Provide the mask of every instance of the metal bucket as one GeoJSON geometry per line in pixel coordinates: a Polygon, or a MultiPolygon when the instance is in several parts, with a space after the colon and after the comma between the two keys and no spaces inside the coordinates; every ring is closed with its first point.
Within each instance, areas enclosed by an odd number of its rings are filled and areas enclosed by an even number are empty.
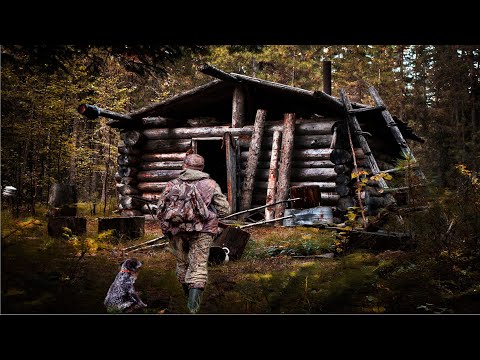
{"type": "Polygon", "coordinates": [[[332,207],[324,206],[315,207],[306,209],[285,209],[284,216],[293,215],[293,218],[283,219],[283,225],[286,226],[316,225],[321,224],[326,224],[333,223],[333,216],[332,207]]]}

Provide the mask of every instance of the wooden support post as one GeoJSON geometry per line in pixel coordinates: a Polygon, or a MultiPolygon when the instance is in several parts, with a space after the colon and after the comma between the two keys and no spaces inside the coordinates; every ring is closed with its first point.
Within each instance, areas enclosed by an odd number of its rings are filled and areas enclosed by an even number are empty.
{"type": "Polygon", "coordinates": [[[331,61],[325,60],[327,61],[323,61],[323,92],[329,95],[333,94],[332,93],[331,73],[331,61]]]}
{"type": "Polygon", "coordinates": [[[229,133],[225,133],[224,138],[224,142],[226,149],[227,180],[227,196],[232,212],[236,212],[237,208],[237,160],[235,148],[234,139],[229,133]]]}
{"type": "MultiPolygon", "coordinates": [[[[291,113],[284,114],[284,129],[282,139],[281,159],[280,163],[278,180],[277,184],[276,201],[279,201],[287,199],[290,182],[291,166],[292,157],[294,145],[295,119],[295,114],[291,113]]],[[[279,218],[282,217],[285,209],[285,203],[281,203],[275,206],[275,218],[279,218]]]]}
{"type": "Polygon", "coordinates": [[[239,86],[236,86],[233,94],[232,109],[232,127],[239,128],[243,126],[245,118],[245,94],[243,89],[239,86]]]}
{"type": "Polygon", "coordinates": [[[252,196],[254,185],[254,181],[258,163],[258,160],[262,142],[264,125],[267,111],[259,109],[256,115],[252,137],[249,149],[248,159],[242,186],[240,210],[245,210],[251,207],[252,196]]]}
{"type": "MultiPolygon", "coordinates": [[[[281,132],[277,130],[273,135],[271,155],[269,172],[268,179],[267,191],[266,204],[274,203],[275,199],[275,194],[277,178],[278,170],[278,161],[280,146],[281,136],[281,132]]],[[[265,220],[272,220],[275,216],[275,209],[273,206],[265,208],[265,220]]]]}

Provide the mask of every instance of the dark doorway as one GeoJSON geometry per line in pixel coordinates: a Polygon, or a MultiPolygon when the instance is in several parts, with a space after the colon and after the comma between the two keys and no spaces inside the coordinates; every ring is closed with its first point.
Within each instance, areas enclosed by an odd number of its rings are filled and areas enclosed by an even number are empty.
{"type": "Polygon", "coordinates": [[[227,190],[227,175],[226,160],[225,149],[221,149],[222,140],[207,140],[195,139],[194,142],[195,142],[196,152],[204,157],[205,163],[204,172],[210,174],[210,177],[216,181],[220,186],[223,193],[226,194],[227,190]]]}

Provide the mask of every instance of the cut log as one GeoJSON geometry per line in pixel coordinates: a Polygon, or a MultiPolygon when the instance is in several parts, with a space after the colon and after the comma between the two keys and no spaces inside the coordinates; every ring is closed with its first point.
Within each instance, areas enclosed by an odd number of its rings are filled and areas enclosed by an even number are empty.
{"type": "Polygon", "coordinates": [[[153,201],[158,202],[159,199],[161,195],[161,193],[157,192],[143,192],[141,196],[142,198],[149,201],[153,201]]]}
{"type": "Polygon", "coordinates": [[[140,212],[141,210],[142,214],[153,214],[153,216],[155,216],[157,207],[157,205],[150,203],[146,203],[141,207],[140,212]]]}
{"type": "MultiPolygon", "coordinates": [[[[134,177],[121,177],[119,183],[127,185],[136,185],[137,183],[137,179],[134,177]]],[[[119,175],[117,172],[116,175],[118,174],[119,175]]]]}
{"type": "MultiPolygon", "coordinates": [[[[281,155],[277,185],[276,195],[275,200],[276,202],[286,200],[288,195],[288,191],[290,186],[291,165],[294,146],[295,114],[291,113],[284,114],[284,128],[282,138],[282,142],[281,155]]],[[[276,205],[275,210],[275,218],[279,218],[283,216],[284,211],[286,204],[282,202],[276,205]]]]}
{"type": "MultiPolygon", "coordinates": [[[[278,163],[280,146],[281,136],[281,132],[276,130],[273,134],[272,148],[271,152],[271,156],[269,168],[267,188],[266,197],[266,204],[270,204],[275,202],[275,197],[276,187],[278,172],[278,163]]],[[[265,208],[265,220],[272,220],[275,216],[275,209],[273,206],[265,208]]]]}
{"type": "MultiPolygon", "coordinates": [[[[297,161],[292,161],[292,168],[332,168],[335,166],[331,161],[327,160],[310,161],[306,161],[296,160],[297,161]]],[[[262,162],[258,162],[257,167],[259,169],[269,169],[270,167],[270,162],[264,161],[260,161],[262,162]]],[[[246,162],[242,162],[241,167],[243,170],[246,166],[246,162]]]]}
{"type": "Polygon", "coordinates": [[[335,187],[335,190],[336,192],[339,196],[344,197],[352,193],[350,187],[345,184],[340,184],[335,187]]]}
{"type": "Polygon", "coordinates": [[[353,198],[349,196],[341,196],[337,203],[337,209],[343,212],[347,212],[349,207],[351,207],[355,205],[353,198]]]}
{"type": "Polygon", "coordinates": [[[260,149],[262,145],[263,130],[267,113],[265,110],[258,109],[257,112],[254,124],[254,128],[250,145],[248,159],[242,186],[240,210],[245,210],[250,208],[254,184],[254,180],[257,167],[260,149]]]}
{"type": "Polygon", "coordinates": [[[245,103],[245,90],[240,86],[236,86],[233,93],[232,106],[232,128],[241,128],[245,121],[245,109],[246,111],[245,103]]]}
{"type": "MultiPolygon", "coordinates": [[[[222,137],[226,132],[230,132],[235,137],[243,135],[251,136],[253,132],[253,126],[248,125],[240,128],[234,128],[227,126],[195,127],[175,128],[155,128],[143,130],[142,133],[147,139],[151,140],[174,139],[180,139],[210,137],[222,137]]],[[[309,119],[297,120],[294,132],[298,135],[329,135],[331,128],[335,121],[329,118],[320,120],[316,119],[309,119]]],[[[275,131],[283,131],[283,122],[272,121],[265,124],[264,131],[264,135],[268,136],[272,135],[275,131]]]]}
{"type": "Polygon", "coordinates": [[[167,183],[168,182],[142,182],[138,183],[137,187],[140,191],[147,192],[156,192],[160,193],[164,190],[167,183]]]}
{"type": "Polygon", "coordinates": [[[144,154],[141,156],[141,160],[145,162],[151,162],[172,161],[182,161],[186,158],[186,153],[184,152],[180,152],[182,153],[164,153],[148,154],[144,154]]]}
{"type": "Polygon", "coordinates": [[[119,166],[118,170],[118,174],[122,177],[133,177],[138,173],[138,169],[134,167],[119,166]]]}
{"type": "Polygon", "coordinates": [[[136,209],[140,208],[143,204],[143,202],[138,199],[135,198],[130,196],[126,196],[120,195],[119,198],[119,209],[122,210],[129,210],[136,209]]]}
{"type": "Polygon", "coordinates": [[[146,170],[181,170],[183,165],[183,161],[162,161],[158,162],[143,162],[140,166],[141,169],[146,170]]]}
{"type": "Polygon", "coordinates": [[[157,152],[161,153],[170,152],[185,152],[191,148],[192,144],[191,139],[168,139],[166,140],[147,140],[142,147],[142,150],[145,152],[157,153],[157,152]]]}
{"type": "Polygon", "coordinates": [[[117,192],[122,195],[135,195],[139,193],[139,191],[134,187],[129,185],[121,184],[117,184],[116,187],[117,192]]]}
{"type": "Polygon", "coordinates": [[[226,156],[227,178],[227,198],[231,208],[231,212],[237,212],[237,161],[236,150],[234,147],[233,141],[234,141],[233,137],[226,133],[224,137],[224,142],[226,150],[226,156]]]}
{"type": "Polygon", "coordinates": [[[335,179],[336,186],[337,185],[345,185],[349,183],[350,181],[350,175],[344,174],[339,174],[335,179]]]}
{"type": "MultiPolygon", "coordinates": [[[[322,192],[327,191],[334,191],[335,187],[335,182],[310,182],[306,181],[308,182],[291,182],[291,186],[319,186],[322,192]]],[[[260,190],[267,189],[268,187],[268,183],[264,181],[260,182],[259,180],[259,182],[255,182],[255,190],[260,190]]]]}
{"type": "MultiPolygon", "coordinates": [[[[337,175],[332,168],[313,168],[309,169],[301,168],[290,168],[290,180],[301,181],[315,180],[320,181],[334,181],[337,175]]],[[[268,180],[269,171],[265,169],[258,169],[256,175],[256,180],[268,180]]],[[[278,185],[281,185],[280,181],[281,169],[279,169],[279,176],[278,185]]],[[[245,172],[243,170],[239,173],[243,176],[245,172]]]]}
{"type": "Polygon", "coordinates": [[[65,232],[64,228],[69,228],[74,235],[82,235],[86,233],[87,222],[85,217],[65,216],[59,216],[57,217],[49,217],[47,227],[49,235],[53,237],[61,237],[65,232]]]}
{"type": "Polygon", "coordinates": [[[144,236],[144,228],[145,220],[143,216],[135,216],[131,217],[121,216],[123,217],[101,218],[98,219],[98,233],[100,233],[109,230],[113,230],[113,236],[120,242],[122,241],[135,239],[144,236]]]}
{"type": "Polygon", "coordinates": [[[344,164],[337,164],[339,165],[335,165],[334,168],[335,173],[339,174],[350,173],[351,173],[351,168],[348,166],[344,164]]]}
{"type": "Polygon", "coordinates": [[[130,146],[138,145],[141,141],[143,137],[142,133],[140,131],[134,130],[130,130],[122,133],[121,136],[125,144],[125,145],[130,146]]]}
{"type": "MultiPolygon", "coordinates": [[[[294,138],[295,149],[303,149],[328,148],[331,142],[332,136],[330,135],[299,135],[294,138]]],[[[243,135],[239,137],[239,144],[241,148],[249,148],[251,142],[251,138],[247,135],[243,135]]],[[[262,142],[262,149],[270,149],[272,144],[272,136],[265,136],[262,142]]]]}
{"type": "Polygon", "coordinates": [[[51,216],[77,216],[77,191],[75,185],[55,183],[51,188],[48,203],[49,207],[50,205],[49,214],[51,216]]]}
{"type": "Polygon", "coordinates": [[[137,148],[136,148],[129,146],[118,146],[118,152],[119,154],[128,155],[138,155],[140,154],[140,150],[137,148]]]}
{"type": "Polygon", "coordinates": [[[133,166],[137,165],[140,161],[140,160],[138,157],[129,155],[120,154],[117,159],[118,165],[123,166],[133,166]]]}
{"type": "MultiPolygon", "coordinates": [[[[292,160],[303,160],[307,161],[322,160],[329,160],[330,154],[332,150],[330,149],[301,149],[297,150],[295,149],[292,156],[293,156],[292,160]]],[[[260,161],[269,161],[271,157],[271,151],[262,151],[260,155],[260,161]]],[[[248,151],[241,151],[241,157],[242,161],[246,161],[248,158],[248,151]]]]}
{"type": "Polygon", "coordinates": [[[212,246],[226,247],[230,250],[229,255],[230,260],[234,261],[240,259],[244,251],[246,245],[250,237],[249,233],[236,227],[232,227],[228,226],[214,239],[212,246]]]}
{"type": "Polygon", "coordinates": [[[346,150],[342,149],[333,149],[330,155],[330,161],[336,165],[341,164],[346,164],[351,162],[352,161],[352,157],[351,153],[346,150]]]}
{"type": "Polygon", "coordinates": [[[290,194],[291,198],[301,198],[300,200],[296,200],[291,203],[292,208],[297,209],[303,209],[316,207],[321,205],[321,196],[320,187],[316,186],[292,186],[290,189],[290,194]]]}
{"type": "Polygon", "coordinates": [[[140,171],[137,175],[137,180],[140,182],[162,182],[169,181],[179,176],[179,174],[183,171],[181,170],[150,170],[148,171],[140,171]]]}

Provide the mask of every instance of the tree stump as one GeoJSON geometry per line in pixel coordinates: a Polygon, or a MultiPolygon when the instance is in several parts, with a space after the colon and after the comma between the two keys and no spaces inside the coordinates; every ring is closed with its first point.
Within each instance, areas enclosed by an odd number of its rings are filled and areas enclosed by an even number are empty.
{"type": "Polygon", "coordinates": [[[227,247],[230,251],[229,255],[229,259],[233,261],[240,259],[242,255],[246,245],[250,237],[249,233],[245,231],[235,227],[226,227],[221,234],[216,237],[213,242],[212,246],[227,247]]]}
{"type": "Polygon", "coordinates": [[[47,228],[48,230],[48,234],[53,237],[62,237],[62,234],[65,233],[64,227],[70,229],[74,235],[81,235],[86,233],[86,225],[87,223],[86,218],[82,217],[64,216],[58,217],[49,217],[47,228]]]}
{"type": "Polygon", "coordinates": [[[77,214],[77,193],[75,185],[63,184],[56,183],[52,187],[49,198],[48,203],[50,207],[49,214],[51,216],[71,216],[75,217],[77,214]]]}
{"type": "Polygon", "coordinates": [[[135,239],[144,236],[144,230],[145,218],[142,216],[135,216],[133,217],[123,217],[101,218],[98,219],[98,233],[109,230],[113,230],[113,236],[120,242],[128,239],[129,240],[135,239]]]}

